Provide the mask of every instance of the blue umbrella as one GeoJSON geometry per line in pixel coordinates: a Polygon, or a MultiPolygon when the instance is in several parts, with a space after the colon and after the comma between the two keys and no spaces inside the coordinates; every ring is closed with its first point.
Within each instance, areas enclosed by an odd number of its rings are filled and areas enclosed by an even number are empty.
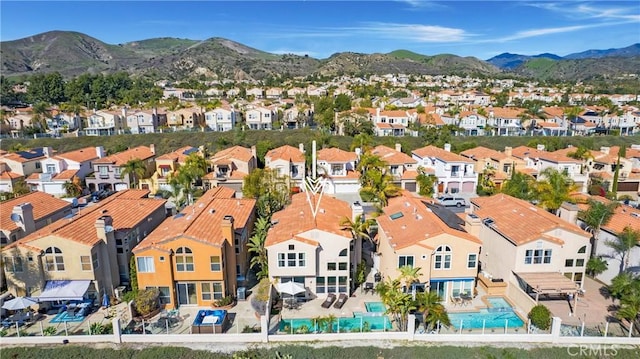
{"type": "Polygon", "coordinates": [[[103,296],[102,301],[102,306],[105,307],[105,308],[110,306],[110,299],[108,294],[106,292],[103,296]]]}

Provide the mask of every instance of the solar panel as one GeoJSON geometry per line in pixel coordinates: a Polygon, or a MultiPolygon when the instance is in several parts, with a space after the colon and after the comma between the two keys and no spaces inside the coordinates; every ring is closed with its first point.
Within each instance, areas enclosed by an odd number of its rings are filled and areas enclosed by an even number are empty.
{"type": "Polygon", "coordinates": [[[196,148],[191,148],[186,150],[182,153],[185,155],[190,155],[190,154],[198,151],[198,149],[196,148]]]}
{"type": "Polygon", "coordinates": [[[455,230],[466,232],[464,228],[465,226],[465,222],[453,212],[445,207],[441,205],[437,204],[432,204],[423,202],[433,213],[449,227],[455,230]]]}
{"type": "Polygon", "coordinates": [[[36,148],[29,151],[18,151],[17,154],[21,157],[28,160],[35,158],[44,156],[44,151],[42,147],[40,148],[36,148]]]}

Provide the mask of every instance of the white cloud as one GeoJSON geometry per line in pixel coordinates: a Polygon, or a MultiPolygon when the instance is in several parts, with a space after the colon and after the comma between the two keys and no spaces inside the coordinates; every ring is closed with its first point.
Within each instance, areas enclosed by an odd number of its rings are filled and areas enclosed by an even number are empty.
{"type": "Polygon", "coordinates": [[[384,23],[369,23],[360,27],[354,28],[354,31],[365,34],[375,34],[383,38],[390,38],[410,41],[427,43],[431,42],[435,43],[444,42],[460,42],[465,40],[472,36],[463,29],[430,25],[412,24],[384,23]]]}
{"type": "Polygon", "coordinates": [[[573,19],[591,19],[614,20],[624,20],[634,22],[640,22],[640,12],[636,2],[631,1],[636,5],[627,7],[623,6],[610,7],[598,6],[594,6],[587,3],[573,2],[575,3],[563,2],[557,2],[526,3],[526,5],[562,14],[568,18],[573,19]]]}
{"type": "Polygon", "coordinates": [[[587,29],[620,25],[631,21],[625,22],[607,22],[584,25],[578,25],[559,27],[546,28],[534,29],[516,32],[515,34],[499,38],[483,40],[477,42],[504,42],[529,38],[555,34],[565,33],[578,31],[587,29]]]}

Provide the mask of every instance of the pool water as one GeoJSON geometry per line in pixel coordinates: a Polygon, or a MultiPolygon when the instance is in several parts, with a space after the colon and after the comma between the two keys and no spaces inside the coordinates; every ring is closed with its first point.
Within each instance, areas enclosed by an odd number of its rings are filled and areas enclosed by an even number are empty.
{"type": "Polygon", "coordinates": [[[457,312],[449,313],[449,318],[454,328],[459,329],[462,321],[462,329],[476,329],[487,328],[504,328],[505,324],[509,328],[516,328],[524,326],[523,320],[515,313],[513,309],[505,299],[501,297],[491,297],[486,299],[492,307],[482,309],[476,312],[457,312]]]}
{"type": "Polygon", "coordinates": [[[382,313],[386,312],[386,308],[384,304],[381,302],[365,302],[365,307],[367,311],[367,312],[371,312],[382,313]]]}
{"type": "MultiPolygon", "coordinates": [[[[392,327],[390,320],[385,316],[377,316],[373,317],[363,316],[364,317],[341,318],[336,318],[332,326],[333,332],[344,331],[349,332],[360,331],[368,326],[371,331],[380,331],[384,329],[391,329],[392,327]]],[[[303,319],[282,319],[279,326],[280,331],[289,333],[291,332],[296,333],[302,327],[306,327],[309,333],[316,332],[312,319],[303,319]]],[[[327,332],[319,327],[320,331],[327,332]]]]}

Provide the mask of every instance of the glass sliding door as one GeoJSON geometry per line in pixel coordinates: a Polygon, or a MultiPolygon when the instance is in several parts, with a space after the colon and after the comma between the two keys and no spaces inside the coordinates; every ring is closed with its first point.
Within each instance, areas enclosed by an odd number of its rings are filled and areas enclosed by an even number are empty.
{"type": "Polygon", "coordinates": [[[194,283],[177,283],[178,301],[179,305],[196,305],[197,301],[196,284],[194,283]]]}

